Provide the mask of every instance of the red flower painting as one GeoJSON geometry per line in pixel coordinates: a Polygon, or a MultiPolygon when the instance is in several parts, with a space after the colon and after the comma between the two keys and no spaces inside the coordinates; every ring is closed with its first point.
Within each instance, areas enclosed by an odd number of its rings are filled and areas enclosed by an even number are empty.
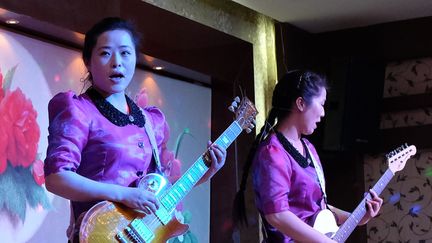
{"type": "Polygon", "coordinates": [[[0,174],[1,174],[6,170],[7,164],[7,157],[6,153],[7,147],[8,135],[4,127],[4,125],[2,121],[0,121],[0,134],[2,134],[0,137],[0,174]]]}
{"type": "Polygon", "coordinates": [[[0,195],[0,210],[7,210],[12,218],[18,218],[23,222],[25,218],[27,205],[33,208],[40,206],[44,208],[50,208],[45,191],[41,186],[44,184],[43,167],[43,163],[38,157],[37,151],[40,134],[40,129],[36,119],[37,113],[33,106],[31,100],[27,98],[20,88],[13,90],[10,89],[16,66],[3,75],[0,69],[0,173],[0,191],[3,191],[8,196],[0,195]]]}
{"type": "MultiPolygon", "coordinates": [[[[0,134],[2,134],[2,136],[0,136],[0,174],[1,174],[5,171],[6,167],[6,149],[8,138],[3,122],[0,121],[0,134]]],[[[4,96],[3,83],[3,76],[0,70],[0,103],[1,103],[4,96]]],[[[1,115],[0,117],[1,119],[1,115]]]]}
{"type": "Polygon", "coordinates": [[[6,94],[0,103],[0,114],[3,114],[0,118],[0,123],[3,124],[3,130],[7,135],[6,154],[7,158],[13,167],[20,166],[27,168],[35,161],[40,133],[39,127],[36,121],[37,114],[32,105],[31,101],[27,99],[21,90],[18,88],[12,92],[6,92],[6,94]]]}

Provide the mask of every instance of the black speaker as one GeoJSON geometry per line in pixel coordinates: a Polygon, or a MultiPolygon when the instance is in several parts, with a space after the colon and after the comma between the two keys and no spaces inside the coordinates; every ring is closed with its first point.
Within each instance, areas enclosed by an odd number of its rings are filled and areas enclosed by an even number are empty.
{"type": "Polygon", "coordinates": [[[327,64],[327,77],[330,85],[330,89],[327,98],[326,115],[324,119],[323,140],[323,149],[329,151],[367,150],[372,151],[376,147],[380,117],[380,109],[382,98],[385,70],[384,62],[360,57],[340,57],[338,58],[332,58],[327,64]]]}

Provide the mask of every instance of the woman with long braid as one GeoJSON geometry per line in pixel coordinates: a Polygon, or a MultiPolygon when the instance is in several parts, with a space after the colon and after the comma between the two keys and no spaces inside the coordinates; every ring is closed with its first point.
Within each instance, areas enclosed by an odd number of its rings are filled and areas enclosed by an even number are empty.
{"type": "MultiPolygon", "coordinates": [[[[338,224],[341,224],[349,217],[349,213],[327,204],[324,178],[320,160],[315,148],[303,135],[309,135],[313,133],[324,114],[324,105],[326,100],[327,88],[326,78],[311,71],[296,70],[288,73],[281,78],[273,91],[272,108],[263,127],[257,137],[252,147],[245,165],[240,190],[236,197],[235,220],[247,222],[244,207],[244,192],[250,167],[252,170],[253,185],[255,193],[255,204],[263,220],[264,242],[335,242],[329,238],[311,227],[318,212],[326,208],[332,211],[338,224]]],[[[377,215],[383,200],[377,196],[375,192],[370,191],[372,199],[366,201],[367,212],[359,224],[365,224],[373,217],[377,215]]]]}

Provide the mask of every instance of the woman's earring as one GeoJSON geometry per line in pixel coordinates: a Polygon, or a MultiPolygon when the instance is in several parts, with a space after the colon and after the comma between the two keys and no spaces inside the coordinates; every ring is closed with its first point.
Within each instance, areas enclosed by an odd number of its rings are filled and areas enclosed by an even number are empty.
{"type": "Polygon", "coordinates": [[[92,75],[90,71],[88,71],[86,79],[92,84],[93,78],[92,80],[92,75]]]}

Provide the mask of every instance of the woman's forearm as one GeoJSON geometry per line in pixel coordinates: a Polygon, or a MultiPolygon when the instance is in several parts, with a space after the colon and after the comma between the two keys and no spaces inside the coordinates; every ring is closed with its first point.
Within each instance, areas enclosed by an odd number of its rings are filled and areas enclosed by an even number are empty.
{"type": "Polygon", "coordinates": [[[121,186],[99,182],[91,180],[73,172],[69,171],[58,172],[60,173],[51,174],[46,177],[46,186],[47,190],[55,194],[70,200],[77,201],[90,201],[103,200],[118,201],[122,198],[120,194],[121,186]]]}

